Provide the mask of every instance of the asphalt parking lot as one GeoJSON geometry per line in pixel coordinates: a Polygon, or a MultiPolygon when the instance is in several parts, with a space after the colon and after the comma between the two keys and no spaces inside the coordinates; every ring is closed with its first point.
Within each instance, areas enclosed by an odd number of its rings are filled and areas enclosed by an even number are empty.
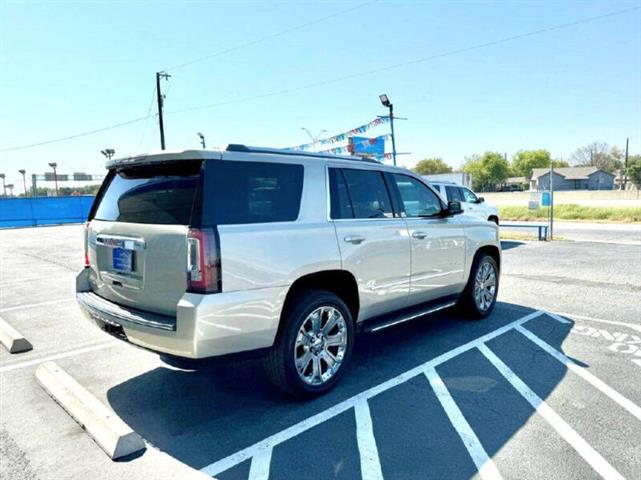
{"type": "Polygon", "coordinates": [[[379,333],[358,337],[352,365],[339,386],[329,394],[309,402],[298,402],[283,396],[266,382],[257,361],[233,362],[229,360],[177,361],[111,339],[81,317],[74,301],[74,279],[83,262],[80,225],[0,231],[0,316],[28,338],[35,349],[15,355],[0,347],[0,476],[13,479],[152,478],[288,479],[313,477],[318,479],[511,478],[641,478],[641,245],[591,242],[504,242],[502,282],[497,307],[492,316],[481,322],[469,322],[452,313],[437,314],[379,333]],[[148,447],[143,453],[115,462],[110,460],[74,421],[40,388],[33,375],[38,364],[53,359],[143,437],[148,447]]]}

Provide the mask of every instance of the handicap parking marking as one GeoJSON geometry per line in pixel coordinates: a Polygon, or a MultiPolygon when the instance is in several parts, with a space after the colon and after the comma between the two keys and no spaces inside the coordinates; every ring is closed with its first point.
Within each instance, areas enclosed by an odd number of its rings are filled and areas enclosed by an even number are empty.
{"type": "Polygon", "coordinates": [[[353,410],[356,421],[356,439],[360,460],[361,475],[363,479],[382,480],[383,473],[368,401],[391,388],[401,385],[423,374],[450,422],[477,468],[479,476],[484,479],[502,479],[498,469],[454,399],[437,371],[437,367],[471,350],[478,350],[519,394],[585,461],[596,472],[605,478],[620,479],[624,478],[618,471],[498,357],[488,346],[488,342],[508,332],[516,332],[540,348],[548,355],[576,374],[588,384],[597,389],[641,421],[641,408],[533,333],[524,327],[524,323],[546,314],[558,322],[570,323],[558,315],[539,310],[516,320],[476,339],[457,347],[382,383],[362,392],[257,443],[202,468],[201,472],[214,476],[224,473],[249,460],[250,464],[249,479],[269,479],[272,456],[275,447],[349,410],[353,410]]]}
{"type": "Polygon", "coordinates": [[[498,357],[486,346],[486,345],[482,345],[478,348],[483,354],[492,364],[519,393],[528,401],[538,414],[542,416],[557,432],[564,440],[574,448],[595,471],[604,478],[609,479],[624,480],[624,477],[595,450],[541,398],[533,391],[498,357]]]}
{"type": "Polygon", "coordinates": [[[502,478],[493,461],[491,460],[474,431],[465,418],[463,414],[450,394],[447,388],[433,366],[426,366],[424,373],[443,408],[462,441],[469,454],[477,468],[481,478],[489,480],[502,478]]]}
{"type": "Polygon", "coordinates": [[[571,333],[587,337],[596,338],[610,342],[608,350],[626,355],[630,355],[629,360],[634,364],[641,367],[641,325],[626,322],[596,318],[587,316],[556,312],[554,313],[548,312],[549,315],[561,322],[573,323],[571,333]],[[567,319],[567,318],[622,327],[638,332],[634,334],[626,333],[607,328],[599,327],[599,328],[587,325],[579,325],[567,319]]]}
{"type": "Polygon", "coordinates": [[[259,442],[202,468],[201,471],[211,476],[215,476],[233,467],[246,460],[251,459],[257,454],[273,447],[330,419],[348,410],[352,409],[357,402],[366,400],[422,374],[426,368],[430,366],[435,367],[483,343],[501,335],[517,326],[546,313],[544,310],[540,310],[531,313],[480,337],[457,347],[382,383],[366,390],[288,428],[270,436],[259,442]]]}
{"type": "Polygon", "coordinates": [[[383,480],[383,476],[379,458],[379,455],[374,434],[370,410],[366,399],[362,399],[354,404],[355,415],[357,431],[357,443],[360,456],[361,472],[363,479],[372,480],[383,480]]]}

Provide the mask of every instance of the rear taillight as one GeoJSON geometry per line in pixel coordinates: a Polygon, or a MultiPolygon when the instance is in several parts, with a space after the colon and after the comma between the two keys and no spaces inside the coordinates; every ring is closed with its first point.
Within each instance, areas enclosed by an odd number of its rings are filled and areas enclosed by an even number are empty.
{"type": "Polygon", "coordinates": [[[86,221],[84,225],[84,258],[84,264],[85,268],[90,266],[88,251],[88,239],[89,235],[90,221],[86,221]]]}
{"type": "Polygon", "coordinates": [[[221,291],[220,252],[215,230],[213,228],[195,229],[188,229],[187,246],[187,276],[188,286],[187,291],[195,293],[213,293],[221,291]]]}

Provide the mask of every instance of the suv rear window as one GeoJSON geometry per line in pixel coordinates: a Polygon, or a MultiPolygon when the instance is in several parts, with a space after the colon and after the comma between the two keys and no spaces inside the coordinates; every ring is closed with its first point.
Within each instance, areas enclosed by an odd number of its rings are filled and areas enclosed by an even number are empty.
{"type": "Polygon", "coordinates": [[[185,161],[129,167],[110,171],[98,196],[98,204],[92,217],[97,220],[151,224],[170,224],[189,225],[202,162],[198,161],[185,161]]]}
{"type": "Polygon", "coordinates": [[[238,161],[208,160],[205,169],[205,183],[202,210],[202,220],[204,225],[242,224],[295,221],[298,217],[302,192],[304,169],[302,165],[281,163],[238,161]]]}

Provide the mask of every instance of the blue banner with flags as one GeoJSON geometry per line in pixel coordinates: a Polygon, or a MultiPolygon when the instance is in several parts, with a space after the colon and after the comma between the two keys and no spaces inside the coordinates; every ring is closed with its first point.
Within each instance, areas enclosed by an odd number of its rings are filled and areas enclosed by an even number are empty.
{"type": "Polygon", "coordinates": [[[382,157],[385,152],[385,141],[387,134],[372,138],[362,137],[352,136],[353,154],[363,154],[372,155],[378,157],[382,157]]]}

